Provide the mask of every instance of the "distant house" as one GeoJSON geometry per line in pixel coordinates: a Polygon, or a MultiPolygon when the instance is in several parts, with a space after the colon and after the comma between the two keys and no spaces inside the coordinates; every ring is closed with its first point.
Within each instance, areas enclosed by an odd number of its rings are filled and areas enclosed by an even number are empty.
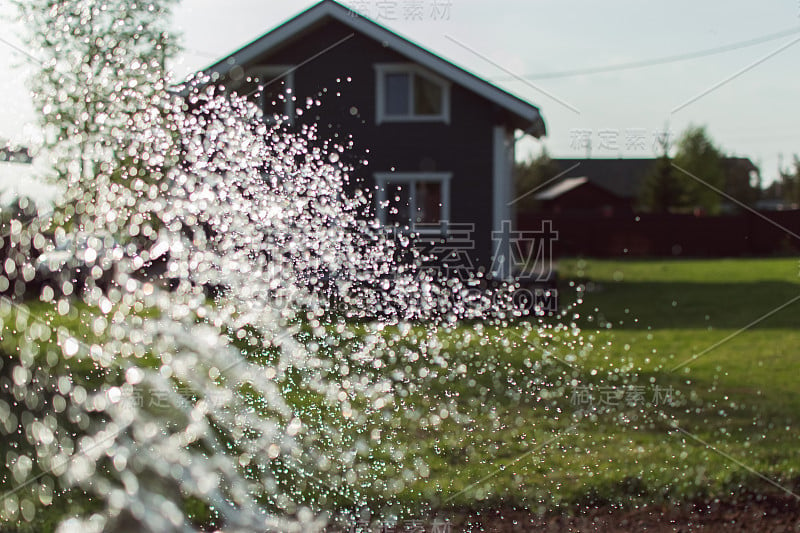
{"type": "MultiPolygon", "coordinates": [[[[721,213],[712,215],[696,211],[650,213],[635,211],[642,184],[656,163],[656,159],[556,159],[547,170],[557,177],[535,192],[536,205],[519,212],[516,226],[520,232],[534,231],[545,222],[551,223],[558,236],[556,248],[558,256],[611,257],[732,257],[798,253],[800,244],[791,236],[800,234],[800,209],[790,203],[769,201],[770,188],[761,191],[757,167],[748,158],[728,157],[722,160],[725,182],[722,190],[717,192],[722,198],[721,213]]],[[[783,191],[775,190],[777,183],[771,186],[773,198],[779,197],[783,191]]]]}
{"type": "MultiPolygon", "coordinates": [[[[624,203],[625,210],[632,211],[635,206],[643,181],[655,164],[655,159],[593,158],[595,159],[554,159],[558,173],[563,173],[563,179],[574,177],[586,177],[588,183],[606,192],[618,202],[624,203]]],[[[561,206],[562,210],[570,210],[569,203],[561,206]]],[[[607,200],[607,196],[600,199],[607,200]]],[[[603,203],[597,203],[601,207],[603,203]]]]}
{"type": "MultiPolygon", "coordinates": [[[[757,206],[761,193],[761,181],[759,169],[749,158],[739,157],[724,157],[723,163],[726,180],[725,187],[725,192],[734,198],[748,205],[757,206]]],[[[723,210],[729,211],[738,209],[727,198],[723,198],[723,210]]]]}
{"type": "Polygon", "coordinates": [[[541,209],[546,212],[556,214],[598,214],[606,216],[627,212],[631,210],[630,200],[592,181],[587,176],[581,177],[565,178],[536,194],[535,198],[540,202],[541,209]]]}
{"type": "Polygon", "coordinates": [[[451,227],[460,227],[462,245],[474,266],[481,266],[504,278],[511,272],[508,247],[495,245],[507,241],[512,219],[512,176],[517,131],[537,137],[545,135],[545,124],[538,108],[514,96],[332,0],[324,0],[205,69],[215,82],[232,92],[250,96],[263,109],[266,122],[280,118],[292,128],[304,123],[317,123],[321,137],[347,144],[352,135],[354,150],[344,155],[355,168],[356,186],[372,194],[374,215],[384,224],[445,241],[451,227]],[[308,98],[319,99],[322,104],[298,114],[308,98]]]}
{"type": "Polygon", "coordinates": [[[33,159],[28,149],[24,147],[16,147],[9,145],[0,148],[0,162],[4,162],[24,164],[28,164],[32,163],[33,159]]]}
{"type": "Polygon", "coordinates": [[[38,157],[34,158],[28,148],[9,145],[0,148],[0,204],[5,204],[17,197],[27,196],[42,208],[51,203],[62,193],[56,185],[46,182],[46,177],[50,175],[52,171],[47,158],[38,157]]]}
{"type": "MultiPolygon", "coordinates": [[[[597,158],[593,159],[554,159],[556,172],[563,175],[555,183],[540,191],[535,196],[544,211],[556,214],[599,214],[606,215],[631,213],[636,209],[644,181],[655,166],[656,159],[597,158]]],[[[757,200],[758,169],[748,158],[727,157],[722,160],[726,180],[724,189],[727,194],[739,201],[749,205],[757,200]]],[[[723,196],[723,210],[737,207],[723,196]]]]}

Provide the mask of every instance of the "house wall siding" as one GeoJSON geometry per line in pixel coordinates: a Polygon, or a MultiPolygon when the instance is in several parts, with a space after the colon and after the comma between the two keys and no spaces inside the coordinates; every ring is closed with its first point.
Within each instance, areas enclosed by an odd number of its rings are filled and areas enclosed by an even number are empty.
{"type": "Polygon", "coordinates": [[[298,121],[318,124],[320,139],[333,139],[346,146],[352,135],[353,149],[344,154],[343,159],[355,167],[354,180],[366,189],[374,188],[373,173],[386,171],[409,172],[431,171],[452,172],[450,207],[450,223],[473,223],[475,248],[471,255],[474,263],[488,268],[491,263],[493,140],[493,127],[502,121],[502,116],[493,103],[453,83],[450,87],[450,123],[436,122],[388,122],[376,124],[375,63],[409,62],[406,58],[377,42],[337,22],[329,22],[267,56],[257,59],[253,65],[282,64],[301,65],[294,73],[296,108],[304,108],[307,97],[320,100],[322,105],[305,111],[298,121]],[[341,43],[320,55],[320,52],[337,42],[341,43]],[[368,166],[360,163],[368,159],[368,166]]]}

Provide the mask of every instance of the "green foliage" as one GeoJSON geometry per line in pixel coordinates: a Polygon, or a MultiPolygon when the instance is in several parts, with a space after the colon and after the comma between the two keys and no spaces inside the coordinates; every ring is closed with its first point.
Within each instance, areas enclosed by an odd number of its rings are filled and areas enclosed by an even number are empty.
{"type": "Polygon", "coordinates": [[[538,208],[538,203],[535,199],[535,193],[532,192],[548,180],[553,178],[558,172],[558,166],[549,155],[545,148],[540,155],[525,162],[517,164],[515,170],[515,198],[520,198],[515,204],[518,211],[529,211],[538,208]]]}
{"type": "Polygon", "coordinates": [[[791,170],[785,170],[781,169],[780,174],[780,188],[783,200],[789,203],[800,204],[800,158],[795,154],[793,162],[794,168],[791,170]]]}
{"type": "Polygon", "coordinates": [[[641,207],[647,211],[658,213],[664,213],[681,204],[683,194],[681,181],[677,175],[669,157],[665,152],[656,162],[653,168],[644,180],[639,199],[641,207]]]}
{"type": "Polygon", "coordinates": [[[26,39],[42,61],[42,65],[29,82],[33,99],[44,134],[44,148],[54,167],[56,182],[64,187],[69,215],[115,209],[118,218],[125,219],[127,206],[121,197],[117,205],[97,205],[101,190],[113,189],[115,183],[140,183],[134,187],[147,197],[150,187],[162,180],[166,168],[175,163],[174,132],[167,119],[168,83],[165,63],[177,52],[177,46],[167,30],[171,10],[178,0],[111,0],[104,2],[81,0],[16,0],[17,8],[28,29],[26,39]]]}
{"type": "Polygon", "coordinates": [[[722,154],[707,135],[704,127],[690,126],[681,136],[677,143],[675,158],[669,159],[669,145],[662,143],[663,154],[658,160],[651,173],[646,176],[639,199],[640,207],[646,211],[661,213],[666,212],[687,212],[699,209],[710,214],[719,213],[722,197],[719,192],[725,188],[725,174],[722,154]]]}
{"type": "Polygon", "coordinates": [[[695,208],[701,208],[706,212],[712,214],[719,212],[722,197],[718,191],[723,189],[725,185],[725,174],[722,162],[722,154],[709,137],[704,127],[690,126],[682,135],[678,142],[674,163],[684,184],[680,207],[695,208]]]}

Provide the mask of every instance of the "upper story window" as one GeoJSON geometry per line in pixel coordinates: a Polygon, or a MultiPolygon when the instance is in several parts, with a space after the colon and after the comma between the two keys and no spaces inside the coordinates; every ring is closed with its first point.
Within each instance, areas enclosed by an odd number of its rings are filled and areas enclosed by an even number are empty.
{"type": "Polygon", "coordinates": [[[263,65],[249,68],[245,71],[239,68],[239,72],[231,71],[231,79],[227,84],[227,90],[250,99],[255,102],[262,113],[263,120],[270,125],[281,121],[291,124],[294,114],[294,103],[295,99],[294,90],[294,68],[289,65],[263,65]]]}
{"type": "Polygon", "coordinates": [[[449,123],[450,115],[450,86],[448,82],[414,64],[376,64],[376,123],[389,122],[438,121],[449,123]]]}

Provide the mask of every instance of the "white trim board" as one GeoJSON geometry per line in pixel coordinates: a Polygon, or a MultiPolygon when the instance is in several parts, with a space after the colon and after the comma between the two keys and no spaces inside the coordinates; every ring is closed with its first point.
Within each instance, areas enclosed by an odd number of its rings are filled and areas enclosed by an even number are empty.
{"type": "Polygon", "coordinates": [[[512,271],[510,247],[510,233],[512,221],[512,211],[509,204],[511,200],[514,153],[515,144],[512,132],[507,131],[503,126],[494,126],[493,132],[492,219],[493,250],[492,265],[492,274],[495,279],[507,280],[511,278],[512,271]]]}

